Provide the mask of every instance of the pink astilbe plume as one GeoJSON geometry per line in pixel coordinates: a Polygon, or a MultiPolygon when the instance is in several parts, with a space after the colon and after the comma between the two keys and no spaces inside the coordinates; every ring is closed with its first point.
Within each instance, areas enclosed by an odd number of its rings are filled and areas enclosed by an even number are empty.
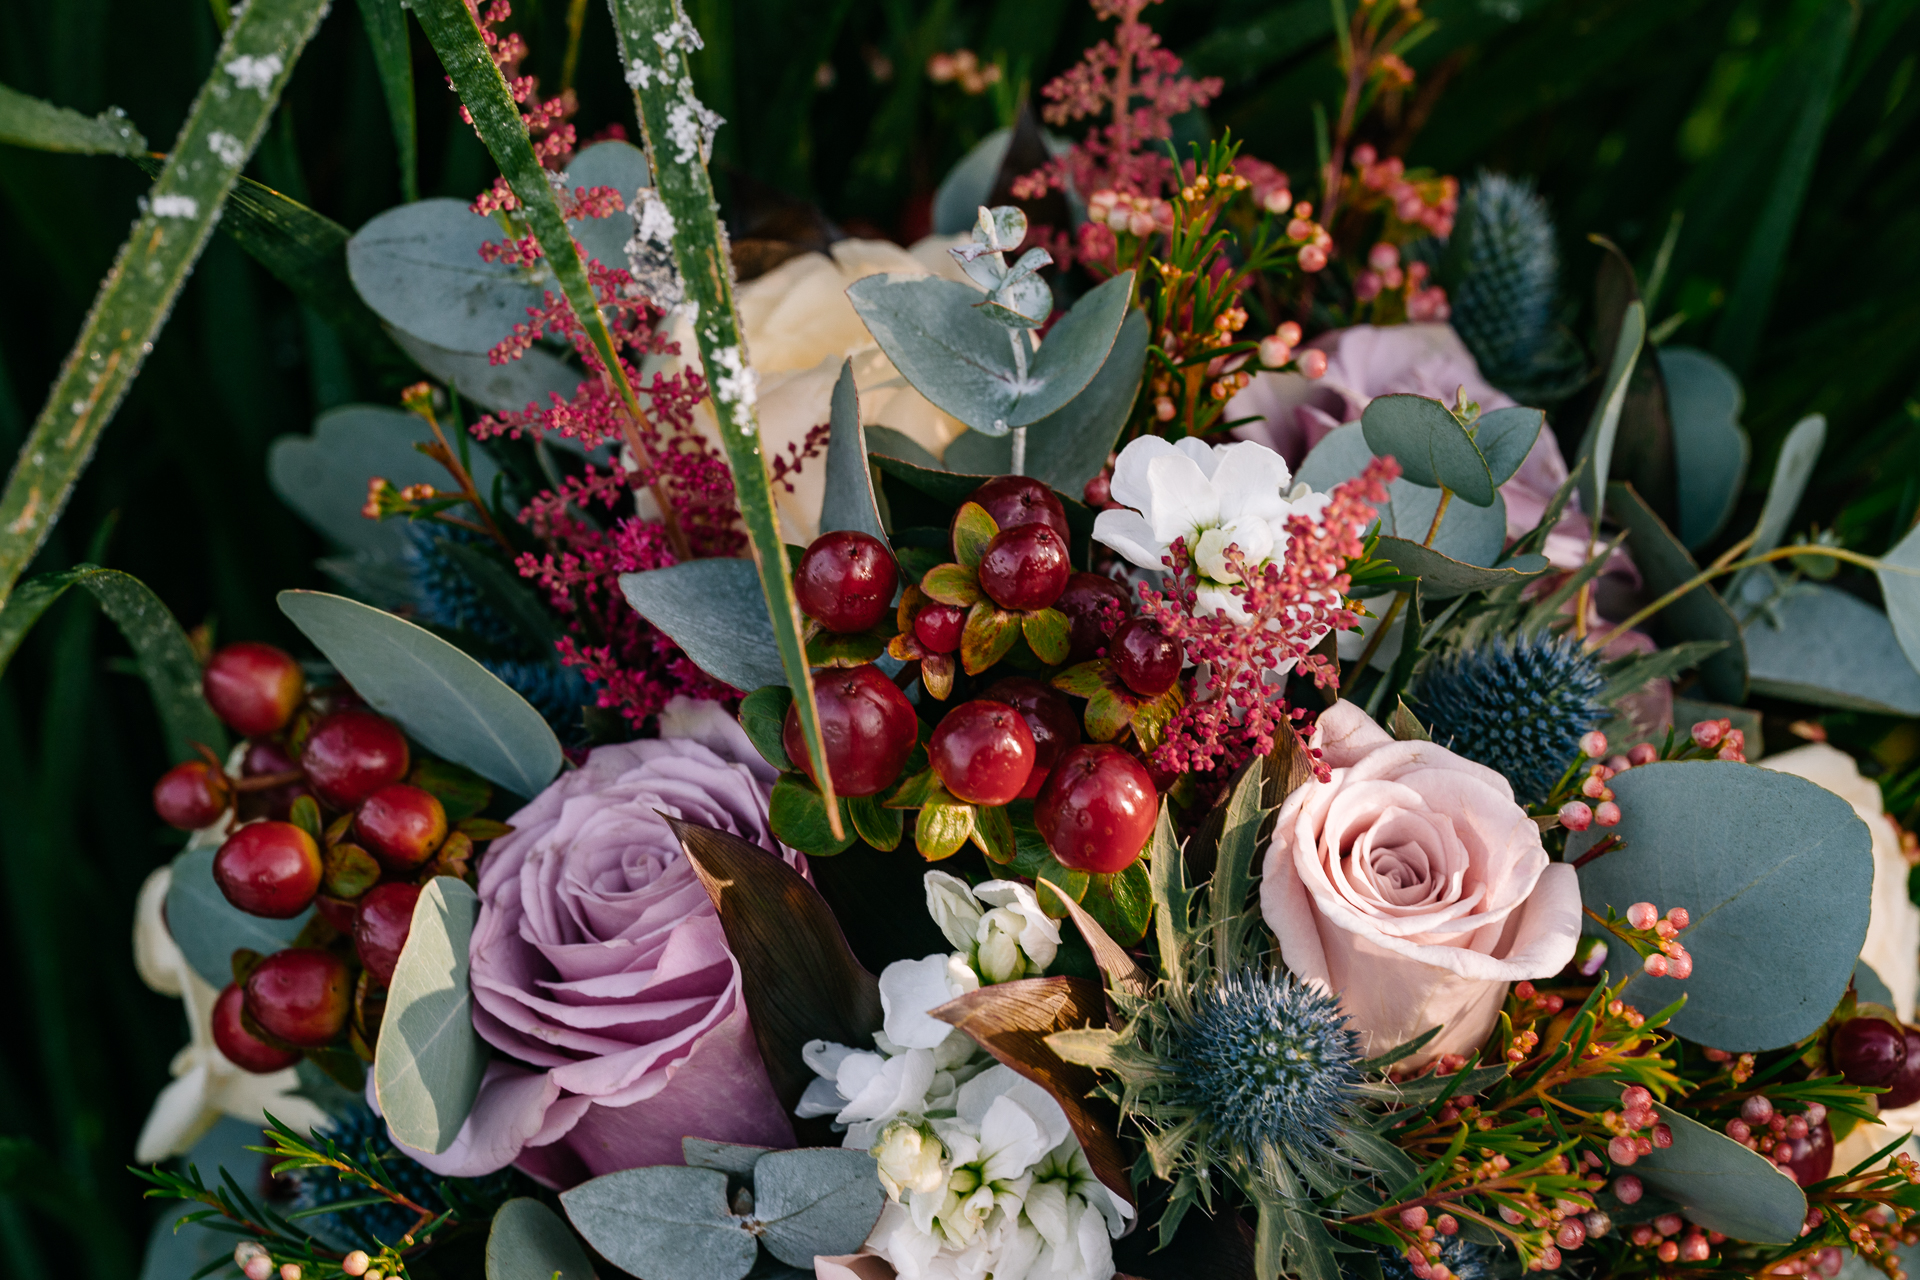
{"type": "MultiPolygon", "coordinates": [[[[1319,519],[1297,514],[1287,521],[1289,539],[1283,555],[1263,568],[1250,567],[1236,545],[1226,549],[1226,562],[1243,581],[1231,589],[1248,615],[1246,622],[1199,609],[1197,595],[1200,580],[1184,539],[1176,539],[1167,558],[1170,588],[1165,594],[1142,588],[1143,614],[1182,643],[1187,657],[1206,675],[1192,697],[1172,718],[1151,763],[1168,774],[1230,769],[1251,756],[1270,754],[1278,731],[1294,732],[1293,722],[1305,714],[1288,706],[1284,681],[1273,674],[1287,667],[1311,676],[1320,688],[1338,683],[1337,669],[1323,656],[1312,652],[1330,630],[1352,629],[1359,619],[1344,603],[1348,561],[1364,553],[1364,536],[1400,467],[1391,458],[1373,460],[1360,475],[1337,486],[1319,519]]],[[[1314,769],[1324,777],[1325,767],[1315,758],[1314,769]]]]}
{"type": "Polygon", "coordinates": [[[1071,150],[1013,184],[1013,195],[1020,199],[1034,199],[1053,189],[1071,188],[1086,196],[1100,189],[1157,199],[1176,176],[1173,163],[1157,144],[1172,137],[1172,118],[1210,103],[1222,89],[1223,81],[1215,76],[1197,80],[1182,74],[1180,58],[1162,48],[1160,38],[1140,17],[1148,6],[1161,0],[1091,0],[1098,17],[1119,20],[1111,41],[1100,41],[1085,52],[1082,61],[1041,89],[1048,102],[1042,113],[1047,122],[1059,126],[1090,117],[1109,116],[1108,123],[1093,129],[1071,150]]]}

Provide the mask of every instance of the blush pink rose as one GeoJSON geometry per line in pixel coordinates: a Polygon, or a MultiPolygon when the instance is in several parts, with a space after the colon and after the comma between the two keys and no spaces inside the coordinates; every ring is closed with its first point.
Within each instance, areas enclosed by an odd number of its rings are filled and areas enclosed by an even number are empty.
{"type": "Polygon", "coordinates": [[[1499,773],[1426,741],[1396,741],[1352,703],[1340,701],[1321,715],[1311,740],[1332,770],[1329,782],[1309,781],[1287,796],[1265,859],[1260,906],[1291,972],[1338,995],[1365,1053],[1375,1056],[1439,1025],[1445,1030],[1405,1064],[1416,1068],[1445,1054],[1472,1054],[1490,1034],[1511,981],[1552,977],[1572,959],[1581,929],[1581,899],[1573,867],[1548,861],[1537,826],[1515,802],[1510,784],[1499,773]]]}
{"type": "Polygon", "coordinates": [[[805,874],[805,858],[774,841],[766,807],[774,775],[730,716],[715,705],[678,698],[660,717],[663,737],[598,748],[509,820],[515,831],[493,843],[480,868],[481,911],[470,949],[475,1028],[503,1055],[489,1066],[473,1111],[448,1152],[408,1152],[443,1176],[474,1176],[512,1163],[548,1184],[563,1187],[600,1174],[646,1165],[680,1163],[683,1136],[786,1148],[794,1142],[791,1124],[770,1084],[743,1003],[740,974],[716,913],[662,813],[732,833],[781,855],[805,874]]]}

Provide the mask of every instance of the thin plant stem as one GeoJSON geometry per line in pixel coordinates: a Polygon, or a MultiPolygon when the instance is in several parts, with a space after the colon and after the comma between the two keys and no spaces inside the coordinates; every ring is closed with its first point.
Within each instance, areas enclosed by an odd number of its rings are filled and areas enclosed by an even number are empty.
{"type": "MultiPolygon", "coordinates": [[[[429,403],[423,400],[416,404],[415,410],[428,424],[438,444],[440,454],[439,459],[455,480],[469,504],[473,506],[485,526],[481,531],[489,535],[512,557],[518,551],[498,527],[491,513],[481,498],[471,475],[451,446],[429,403]]],[[[449,518],[448,523],[455,523],[474,528],[467,522],[449,518]]]]}

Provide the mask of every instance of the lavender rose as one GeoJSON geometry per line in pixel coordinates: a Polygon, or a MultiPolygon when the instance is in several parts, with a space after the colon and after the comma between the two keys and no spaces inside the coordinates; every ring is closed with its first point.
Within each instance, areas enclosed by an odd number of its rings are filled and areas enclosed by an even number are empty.
{"type": "Polygon", "coordinates": [[[1260,905],[1290,971],[1337,994],[1366,1054],[1380,1054],[1437,1025],[1446,1029],[1406,1064],[1415,1068],[1448,1053],[1467,1054],[1485,1042],[1510,982],[1553,976],[1574,956],[1583,912],[1574,868],[1548,860],[1537,827],[1516,802],[1504,776],[1427,741],[1396,741],[1351,703],[1340,701],[1321,715],[1311,740],[1332,770],[1329,782],[1309,781],[1287,796],[1265,859],[1260,905]]]}
{"type": "Polygon", "coordinates": [[[680,1163],[682,1136],[779,1147],[793,1145],[792,1128],[766,1076],[742,1000],[740,972],[710,901],[661,813],[730,832],[780,854],[805,873],[804,857],[777,844],[768,827],[767,802],[774,775],[730,717],[713,704],[677,699],[661,717],[662,738],[598,748],[580,770],[566,773],[510,820],[515,832],[495,842],[480,869],[481,912],[471,948],[475,1027],[510,1060],[491,1064],[472,1114],[447,1153],[414,1155],[435,1172],[468,1177],[513,1163],[553,1186],[635,1166],[680,1163]]]}

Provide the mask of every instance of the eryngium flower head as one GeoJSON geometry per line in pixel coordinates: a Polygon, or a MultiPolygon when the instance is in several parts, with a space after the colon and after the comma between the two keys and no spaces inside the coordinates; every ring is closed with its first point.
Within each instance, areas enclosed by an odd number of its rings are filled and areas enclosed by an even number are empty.
{"type": "Polygon", "coordinates": [[[487,660],[482,664],[534,707],[554,730],[565,745],[579,745],[586,740],[583,708],[593,703],[596,696],[592,688],[576,669],[548,661],[515,660],[487,660]]]}
{"type": "Polygon", "coordinates": [[[1467,758],[1497,770],[1509,780],[1520,804],[1543,801],[1578,750],[1579,737],[1607,719],[1609,709],[1597,699],[1605,684],[1598,659],[1573,638],[1543,634],[1494,641],[1441,658],[1427,671],[1418,688],[1419,706],[1434,741],[1467,758]]]}
{"type": "MultiPolygon", "coordinates": [[[[1436,1261],[1444,1263],[1451,1274],[1461,1280],[1494,1280],[1496,1266],[1505,1251],[1499,1248],[1473,1244],[1456,1235],[1451,1237],[1440,1236],[1441,1252],[1436,1261]]],[[[1416,1280],[1415,1274],[1405,1257],[1404,1250],[1380,1249],[1377,1254],[1381,1274],[1385,1280],[1416,1280]]],[[[1350,1270],[1343,1268],[1343,1274],[1360,1275],[1357,1268],[1350,1270]]],[[[1357,1258],[1365,1255],[1351,1255],[1357,1258]]]]}
{"type": "Polygon", "coordinates": [[[409,546],[403,557],[410,573],[421,619],[432,625],[470,635],[499,650],[520,655],[528,651],[528,642],[521,632],[495,609],[470,576],[441,545],[442,541],[477,546],[489,543],[484,536],[462,528],[433,521],[420,521],[406,525],[409,546]]]}
{"type": "MultiPolygon", "coordinates": [[[[384,1121],[362,1104],[335,1116],[331,1125],[314,1133],[316,1147],[329,1137],[345,1157],[381,1174],[386,1184],[422,1206],[437,1212],[450,1206],[442,1187],[452,1191],[464,1217],[471,1202],[491,1209],[527,1187],[525,1178],[510,1169],[476,1179],[445,1180],[415,1162],[392,1144],[384,1121]]],[[[417,1220],[417,1213],[387,1201],[301,1218],[300,1225],[336,1250],[375,1249],[381,1244],[396,1245],[417,1220]]],[[[345,1177],[332,1168],[306,1168],[290,1172],[296,1208],[309,1209],[345,1201],[361,1201],[373,1194],[362,1182],[345,1177]]]]}
{"type": "Polygon", "coordinates": [[[1199,996],[1192,1021],[1182,1029],[1172,1063],[1187,1099],[1207,1122],[1247,1153],[1257,1153],[1267,1143],[1303,1150],[1324,1143],[1342,1116],[1350,1087],[1359,1081],[1357,1036],[1347,1029],[1336,998],[1286,977],[1242,974],[1226,978],[1199,996]]]}
{"type": "Polygon", "coordinates": [[[1481,367],[1494,380],[1524,371],[1547,343],[1557,282],[1558,262],[1553,223],[1545,202],[1529,182],[1483,171],[1468,190],[1454,236],[1460,238],[1458,278],[1450,291],[1451,321],[1481,367]]]}

